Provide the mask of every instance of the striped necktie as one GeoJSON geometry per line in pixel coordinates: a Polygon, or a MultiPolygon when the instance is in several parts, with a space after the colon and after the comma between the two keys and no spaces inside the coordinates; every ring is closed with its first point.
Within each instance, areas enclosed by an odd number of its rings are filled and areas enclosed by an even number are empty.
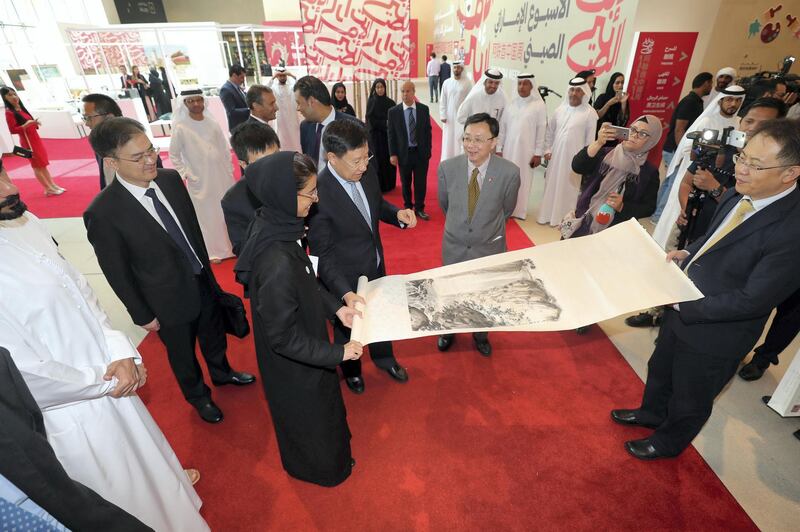
{"type": "Polygon", "coordinates": [[[747,215],[755,210],[751,200],[747,198],[743,198],[738,204],[734,213],[726,225],[711,238],[687,265],[686,270],[696,260],[720,241],[742,223],[747,215]]]}
{"type": "Polygon", "coordinates": [[[360,193],[357,187],[355,182],[349,181],[350,191],[352,199],[356,207],[372,231],[370,217],[367,210],[360,193]]]}
{"type": "Polygon", "coordinates": [[[478,181],[479,170],[476,166],[472,171],[468,187],[468,215],[470,222],[472,218],[480,195],[480,189],[478,181]]]}

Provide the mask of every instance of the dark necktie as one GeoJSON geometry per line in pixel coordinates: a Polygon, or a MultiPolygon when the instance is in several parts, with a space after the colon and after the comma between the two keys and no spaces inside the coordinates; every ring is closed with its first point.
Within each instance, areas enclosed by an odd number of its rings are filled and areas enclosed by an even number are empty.
{"type": "Polygon", "coordinates": [[[154,189],[150,188],[145,193],[153,202],[155,209],[167,232],[178,246],[185,253],[195,275],[199,275],[202,271],[202,266],[195,255],[188,242],[184,236],[178,224],[169,211],[158,198],[154,189]]]}
{"type": "Polygon", "coordinates": [[[314,148],[311,155],[315,163],[319,163],[319,156],[321,145],[321,137],[323,128],[323,124],[319,123],[316,128],[314,148]]]}
{"type": "Polygon", "coordinates": [[[370,217],[367,210],[360,193],[359,192],[355,182],[349,181],[350,188],[350,192],[352,200],[364,219],[371,230],[371,224],[370,217]]]}
{"type": "Polygon", "coordinates": [[[408,108],[408,112],[409,138],[409,142],[411,146],[416,146],[417,142],[416,122],[413,108],[408,108]]]}
{"type": "Polygon", "coordinates": [[[468,217],[471,222],[480,194],[480,187],[478,181],[479,170],[476,166],[472,171],[470,180],[468,186],[468,217]]]}

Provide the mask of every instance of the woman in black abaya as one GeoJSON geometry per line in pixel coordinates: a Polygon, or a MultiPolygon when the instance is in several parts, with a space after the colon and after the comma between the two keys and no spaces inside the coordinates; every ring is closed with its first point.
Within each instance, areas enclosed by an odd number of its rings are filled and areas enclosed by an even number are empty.
{"type": "Polygon", "coordinates": [[[377,163],[377,170],[381,191],[385,193],[396,188],[396,167],[391,164],[388,142],[388,133],[387,129],[388,111],[391,107],[395,106],[395,102],[387,96],[387,89],[385,79],[376,79],[373,83],[369,95],[365,117],[369,132],[370,140],[369,144],[377,163]]]}
{"type": "Polygon", "coordinates": [[[319,285],[311,263],[300,243],[304,230],[304,219],[313,203],[318,202],[315,164],[307,156],[292,152],[279,152],[248,166],[247,186],[265,206],[258,211],[248,239],[235,267],[238,277],[249,288],[257,358],[264,390],[271,413],[283,467],[292,477],[325,486],[337,486],[350,475],[353,463],[350,446],[350,435],[336,367],[344,360],[359,359],[363,347],[355,341],[342,346],[330,344],[325,320],[337,316],[346,324],[351,324],[356,311],[342,306],[341,302],[319,285]]]}

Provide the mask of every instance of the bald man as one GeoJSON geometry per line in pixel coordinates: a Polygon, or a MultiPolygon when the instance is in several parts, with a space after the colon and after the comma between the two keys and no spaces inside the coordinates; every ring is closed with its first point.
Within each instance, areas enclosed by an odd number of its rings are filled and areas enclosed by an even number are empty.
{"type": "Polygon", "coordinates": [[[427,182],[427,175],[432,143],[429,107],[416,100],[414,83],[406,80],[401,89],[402,102],[388,110],[388,133],[389,149],[392,164],[399,167],[405,208],[414,210],[418,218],[427,221],[430,216],[424,211],[427,182]]]}

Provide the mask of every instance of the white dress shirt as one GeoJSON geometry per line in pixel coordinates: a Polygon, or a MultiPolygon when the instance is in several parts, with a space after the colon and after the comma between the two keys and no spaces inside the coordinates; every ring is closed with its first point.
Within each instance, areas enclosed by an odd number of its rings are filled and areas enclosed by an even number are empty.
{"type": "Polygon", "coordinates": [[[322,137],[324,134],[326,127],[335,120],[335,110],[332,105],[330,113],[321,123],[323,127],[320,138],[320,142],[318,158],[318,172],[322,170],[325,166],[327,162],[326,157],[325,158],[326,153],[322,141],[322,137]]]}
{"type": "MultiPolygon", "coordinates": [[[[491,154],[484,163],[477,167],[479,172],[477,179],[480,190],[482,188],[490,160],[491,160],[491,154]]],[[[468,170],[467,177],[468,183],[471,178],[472,172],[476,166],[472,162],[468,160],[468,170]]]]}

